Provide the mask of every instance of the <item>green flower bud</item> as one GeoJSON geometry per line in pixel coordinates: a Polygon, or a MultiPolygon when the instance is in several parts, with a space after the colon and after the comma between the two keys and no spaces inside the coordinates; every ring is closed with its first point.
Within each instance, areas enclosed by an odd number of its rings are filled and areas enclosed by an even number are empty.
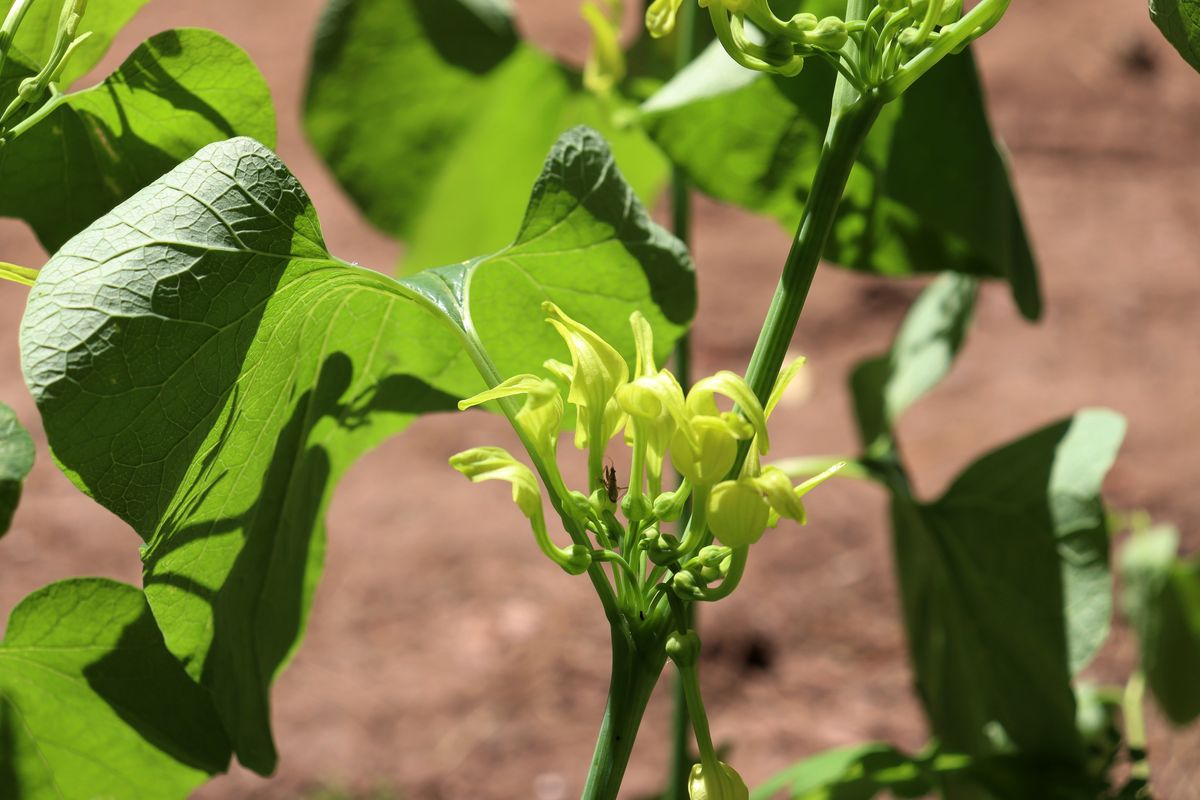
{"type": "Polygon", "coordinates": [[[805,12],[794,15],[786,24],[788,30],[795,33],[806,33],[816,28],[818,24],[818,19],[815,14],[805,12]]]}
{"type": "Polygon", "coordinates": [[[575,544],[564,549],[564,557],[559,563],[563,570],[572,575],[580,575],[588,570],[592,562],[592,556],[590,551],[586,546],[575,544]]]}
{"type": "Polygon", "coordinates": [[[17,94],[24,103],[29,104],[35,103],[41,96],[45,90],[36,76],[23,79],[18,86],[17,94]]]}
{"type": "Polygon", "coordinates": [[[694,630],[690,630],[685,633],[674,632],[669,636],[665,645],[666,655],[681,669],[686,669],[694,666],[698,663],[701,646],[700,638],[694,630]]]}
{"type": "Polygon", "coordinates": [[[728,573],[732,558],[732,550],[727,547],[713,545],[702,548],[696,557],[689,560],[685,567],[690,571],[697,572],[703,582],[710,583],[725,577],[728,573]]]}
{"type": "Polygon", "coordinates": [[[748,788],[736,771],[723,762],[719,762],[717,775],[711,774],[705,770],[702,764],[696,764],[691,771],[688,788],[690,800],[748,800],[749,796],[748,788]]]}
{"type": "Polygon", "coordinates": [[[694,573],[682,571],[675,574],[671,580],[671,590],[682,599],[695,601],[704,599],[704,587],[700,585],[694,573]]]}
{"type": "Polygon", "coordinates": [[[735,481],[725,481],[714,486],[709,500],[708,524],[714,534],[723,544],[734,548],[747,546],[756,543],[764,533],[768,523],[770,508],[752,479],[744,478],[735,481]]]}
{"type": "Polygon", "coordinates": [[[676,521],[681,517],[687,495],[676,492],[666,492],[659,495],[653,502],[653,516],[657,519],[663,521],[676,521]]]}
{"type": "Polygon", "coordinates": [[[805,35],[805,42],[813,47],[829,51],[837,51],[844,47],[849,39],[849,33],[845,22],[837,17],[832,16],[822,19],[814,29],[805,35]]]}
{"type": "Polygon", "coordinates": [[[652,516],[653,512],[653,505],[649,498],[642,494],[636,495],[629,493],[622,498],[621,507],[622,511],[627,519],[633,522],[641,521],[652,516]]]}
{"type": "Polygon", "coordinates": [[[660,532],[656,527],[652,527],[643,532],[641,544],[643,549],[647,554],[650,560],[658,566],[665,566],[675,561],[678,555],[679,540],[675,535],[660,532]]]}
{"type": "Polygon", "coordinates": [[[619,42],[619,31],[613,19],[597,6],[589,2],[581,6],[581,14],[593,32],[592,48],[585,65],[583,78],[585,87],[590,91],[602,95],[609,93],[625,77],[626,69],[624,55],[619,42]]]}

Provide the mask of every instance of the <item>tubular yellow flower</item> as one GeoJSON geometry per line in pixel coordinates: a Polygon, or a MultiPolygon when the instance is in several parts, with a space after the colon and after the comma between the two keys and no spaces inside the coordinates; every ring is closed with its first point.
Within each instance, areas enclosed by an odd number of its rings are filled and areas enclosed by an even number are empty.
{"type": "Polygon", "coordinates": [[[579,414],[575,443],[577,447],[603,446],[620,428],[622,414],[615,400],[616,389],[628,382],[628,366],[619,353],[593,331],[569,317],[553,303],[545,302],[542,309],[549,315],[547,320],[566,342],[572,361],[569,370],[558,362],[547,362],[546,366],[569,382],[568,401],[576,406],[579,414]]]}
{"type": "Polygon", "coordinates": [[[721,395],[733,401],[740,409],[752,428],[757,440],[757,446],[760,453],[765,454],[769,449],[769,441],[764,411],[758,399],[742,377],[730,371],[721,371],[697,382],[688,393],[687,408],[692,414],[713,417],[722,416],[715,401],[715,395],[721,395]]]}
{"type": "Polygon", "coordinates": [[[516,423],[524,429],[526,436],[533,442],[538,453],[548,465],[554,464],[558,434],[562,424],[564,405],[558,386],[552,381],[528,374],[522,374],[508,379],[497,386],[459,402],[458,407],[463,410],[491,401],[513,396],[526,395],[526,401],[514,418],[516,423]]]}
{"type": "Polygon", "coordinates": [[[676,469],[696,487],[709,487],[724,479],[733,466],[736,459],[738,437],[725,420],[719,417],[705,416],[691,417],[686,425],[677,429],[671,438],[670,449],[671,460],[676,469]]]}
{"type": "Polygon", "coordinates": [[[645,22],[647,28],[653,38],[662,38],[672,33],[675,27],[677,13],[682,4],[683,0],[656,0],[647,8],[645,22]]]}

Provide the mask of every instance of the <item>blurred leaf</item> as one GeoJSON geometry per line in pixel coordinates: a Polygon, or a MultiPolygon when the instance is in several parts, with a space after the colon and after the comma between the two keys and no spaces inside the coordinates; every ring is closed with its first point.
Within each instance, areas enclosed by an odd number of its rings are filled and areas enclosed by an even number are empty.
{"type": "Polygon", "coordinates": [[[1200,72],[1200,0],[1150,0],[1149,5],[1151,18],[1166,38],[1192,67],[1200,72]]]}
{"type": "Polygon", "coordinates": [[[913,305],[899,331],[889,354],[860,364],[852,374],[851,381],[861,439],[867,449],[881,437],[888,437],[903,412],[930,391],[947,376],[965,339],[973,314],[978,287],[976,279],[956,273],[946,273],[934,280],[913,305]]]}
{"type": "Polygon", "coordinates": [[[906,626],[919,692],[936,735],[946,748],[978,757],[1016,746],[1018,752],[1059,765],[1083,764],[1084,747],[1077,729],[1071,677],[1089,661],[1107,635],[1111,604],[1107,526],[1100,495],[1102,481],[1114,459],[1124,433],[1124,420],[1110,411],[1089,410],[986,455],[965,471],[937,503],[923,504],[900,492],[892,499],[896,551],[906,626]]]}
{"type": "MultiPolygon", "coordinates": [[[[30,224],[45,248],[52,252],[80,230],[206,144],[242,133],[273,144],[276,131],[269,88],[251,61],[240,49],[216,33],[195,29],[162,32],[140,45],[116,72],[99,85],[67,96],[65,103],[27,133],[0,148],[0,216],[20,217],[30,224]]],[[[10,58],[0,84],[0,96],[14,96],[17,83],[32,71],[10,58]]]]}
{"type": "Polygon", "coordinates": [[[446,410],[484,386],[463,345],[480,343],[503,376],[539,370],[545,357],[568,358],[564,343],[543,320],[542,301],[551,300],[632,356],[631,311],[647,315],[663,356],[689,323],[695,303],[694,276],[683,245],[652,223],[621,177],[605,144],[593,131],[575,130],[564,135],[547,160],[515,242],[498,253],[399,282],[332,257],[324,245],[315,211],[303,189],[276,156],[252,140],[236,139],[206,148],[73,239],[43,269],[31,293],[22,329],[22,363],[56,457],[76,484],[131,524],[145,540],[145,590],[168,646],[194,678],[212,692],[241,763],[265,775],[277,764],[269,723],[269,685],[299,642],[324,558],[324,514],[336,481],[358,456],[423,413],[446,410]]]}
{"type": "MultiPolygon", "coordinates": [[[[974,276],[1002,278],[1010,282],[1016,303],[1027,318],[1036,319],[1042,310],[1035,265],[1001,151],[994,143],[972,57],[968,54],[946,60],[880,115],[852,174],[826,254],[830,261],[855,269],[896,276],[951,270],[974,276]]],[[[813,181],[828,122],[835,73],[823,63],[810,63],[797,78],[769,77],[740,68],[715,44],[644,106],[643,120],[651,136],[703,191],[718,199],[774,217],[790,231],[799,221],[813,181]]]]}
{"type": "Polygon", "coordinates": [[[35,448],[32,440],[28,433],[21,425],[12,409],[0,403],[0,537],[8,532],[21,495],[23,482],[33,466],[35,454],[35,448]]]}
{"type": "MultiPolygon", "coordinates": [[[[92,0],[87,7],[79,28],[79,34],[89,32],[90,36],[76,48],[66,66],[59,85],[65,88],[92,69],[106,53],[116,35],[149,0],[92,0]]],[[[45,63],[52,50],[65,0],[33,0],[15,37],[16,48],[39,66],[45,63]]],[[[0,7],[5,15],[13,4],[11,0],[0,0],[0,7]]]]}
{"type": "Polygon", "coordinates": [[[375,226],[406,241],[406,271],[459,261],[503,246],[519,223],[525,187],[537,176],[544,155],[565,128],[582,123],[598,128],[609,138],[622,169],[641,198],[651,198],[666,178],[666,165],[656,149],[637,128],[616,129],[596,98],[582,90],[579,75],[518,38],[509,3],[492,0],[333,0],[326,10],[314,46],[304,121],[310,139],[347,192],[375,226]]]}
{"type": "Polygon", "coordinates": [[[17,800],[60,800],[64,798],[184,798],[211,774],[227,770],[231,749],[208,694],[191,680],[167,650],[142,593],[130,586],[94,577],[54,583],[26,597],[12,613],[0,651],[0,796],[17,800]]]}
{"type": "Polygon", "coordinates": [[[1175,725],[1185,725],[1200,716],[1200,560],[1183,561],[1177,558],[1178,533],[1168,526],[1132,536],[1121,555],[1121,569],[1124,585],[1122,607],[1136,631],[1141,647],[1142,666],[1149,685],[1160,705],[1175,725]]]}
{"type": "Polygon", "coordinates": [[[924,797],[934,790],[927,764],[915,760],[886,744],[867,744],[827,751],[800,762],[775,775],[752,792],[750,800],[772,800],[777,797],[793,800],[870,800],[886,790],[891,797],[906,798],[924,797]]]}

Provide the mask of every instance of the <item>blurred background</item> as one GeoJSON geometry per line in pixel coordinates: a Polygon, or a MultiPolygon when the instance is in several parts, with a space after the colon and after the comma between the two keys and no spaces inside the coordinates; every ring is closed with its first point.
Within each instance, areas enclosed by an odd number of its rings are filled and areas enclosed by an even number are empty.
{"type": "MultiPolygon", "coordinates": [[[[995,127],[1006,144],[1041,268],[1047,304],[1044,322],[1032,327],[1020,320],[1004,285],[985,286],[971,336],[951,377],[902,421],[901,435],[919,491],[929,498],[982,452],[1086,406],[1107,405],[1129,418],[1130,433],[1105,492],[1114,509],[1142,509],[1181,528],[1187,553],[1200,546],[1200,204],[1200,80],[1159,37],[1141,0],[1017,0],[1003,23],[977,46],[995,127]]],[[[448,456],[467,447],[513,441],[503,421],[478,414],[427,418],[362,460],[345,478],[331,508],[328,563],[303,648],[276,686],[273,709],[282,765],[271,782],[237,769],[200,790],[199,797],[562,798],[578,796],[601,716],[609,663],[606,626],[587,581],[570,579],[538,554],[502,486],[471,487],[445,465],[448,456]]],[[[890,557],[885,495],[874,486],[835,481],[812,498],[808,528],[783,528],[756,546],[741,590],[703,615],[703,681],[714,732],[751,786],[800,758],[826,748],[879,738],[915,750],[927,739],[907,668],[890,557]]],[[[305,141],[298,122],[311,38],[325,0],[160,0],[149,5],[120,36],[93,79],[109,73],[144,37],[173,26],[215,28],[247,50],[271,84],[279,116],[279,152],[315,200],[331,250],[346,260],[389,270],[401,249],[362,221],[305,141]]],[[[90,573],[139,583],[138,538],[125,524],[83,496],[54,468],[20,372],[15,339],[26,290],[0,286],[0,399],[12,405],[39,442],[39,457],[11,532],[0,545],[0,620],[28,592],[53,580],[90,573]]],[[[844,381],[852,364],[884,349],[920,283],[879,280],[830,268],[819,272],[794,347],[808,356],[806,395],[773,418],[774,454],[852,453],[857,445],[844,381]]],[[[695,250],[701,293],[694,343],[697,374],[745,367],[790,239],[776,223],[698,199],[695,250]]],[[[1161,798],[1200,799],[1200,729],[1173,734],[1152,710],[1150,751],[1161,798]]],[[[589,41],[574,0],[517,0],[521,24],[532,40],[578,64],[589,41]]],[[[669,706],[663,691],[647,715],[627,780],[629,798],[653,792],[665,777],[669,706]]],[[[1089,673],[1096,680],[1123,680],[1133,665],[1133,642],[1120,628],[1089,673]]],[[[0,253],[10,262],[39,266],[46,258],[22,224],[0,220],[0,253]]]]}

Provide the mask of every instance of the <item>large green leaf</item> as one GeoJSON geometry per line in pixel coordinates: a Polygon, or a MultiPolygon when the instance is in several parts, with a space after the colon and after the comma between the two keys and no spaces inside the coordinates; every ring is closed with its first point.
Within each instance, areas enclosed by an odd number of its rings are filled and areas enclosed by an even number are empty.
{"type": "Polygon", "coordinates": [[[977,292],[977,280],[957,273],[946,273],[934,280],[911,308],[888,354],[860,363],[852,375],[851,380],[861,440],[868,449],[881,437],[888,437],[902,413],[930,391],[948,375],[955,358],[965,339],[973,314],[977,292]]]}
{"type": "Polygon", "coordinates": [[[12,409],[0,403],[0,538],[8,531],[21,495],[23,481],[32,468],[35,455],[35,448],[32,440],[28,433],[21,425],[12,409]]]}
{"type": "MultiPolygon", "coordinates": [[[[852,174],[825,256],[843,266],[892,276],[952,270],[972,275],[1007,279],[1023,315],[1038,318],[1042,306],[1034,262],[1002,154],[993,140],[974,63],[970,53],[947,59],[880,115],[852,174]]],[[[740,68],[715,44],[644,106],[643,120],[652,137],[703,191],[721,200],[775,217],[790,231],[799,222],[812,183],[828,122],[835,73],[823,63],[811,63],[795,78],[769,77],[740,68]]]]}
{"type": "Polygon", "coordinates": [[[211,774],[228,769],[231,748],[208,694],[188,678],[180,664],[168,652],[143,595],[133,587],[103,579],[77,579],[53,584],[30,595],[12,612],[0,651],[0,797],[24,800],[75,798],[183,798],[211,774]]]}
{"type": "Polygon", "coordinates": [[[1159,703],[1172,721],[1179,725],[1186,724],[1200,716],[1200,560],[1183,561],[1177,558],[1178,536],[1173,529],[1162,527],[1133,537],[1122,553],[1121,565],[1124,588],[1122,603],[1124,611],[1132,623],[1141,644],[1142,664],[1149,685],[1159,703]]]}
{"type": "MultiPolygon", "coordinates": [[[[68,86],[95,66],[105,54],[116,35],[149,0],[93,0],[87,7],[79,29],[80,33],[89,32],[88,38],[75,49],[63,73],[60,85],[68,86]]],[[[33,0],[15,37],[16,48],[40,66],[44,64],[51,51],[57,32],[62,9],[66,0],[33,0]]],[[[0,7],[5,15],[13,4],[10,0],[0,0],[0,7]]]]}
{"type": "MultiPolygon", "coordinates": [[[[273,144],[275,133],[274,113],[267,85],[245,53],[215,32],[193,29],[162,32],[138,47],[117,71],[97,87],[71,94],[51,116],[0,149],[0,216],[15,216],[28,221],[48,251],[55,250],[76,233],[204,145],[242,133],[273,144]]],[[[14,96],[16,83],[31,72],[12,59],[0,83],[0,97],[14,96]]]]}
{"type": "Polygon", "coordinates": [[[546,357],[568,358],[562,342],[544,322],[540,303],[549,299],[632,355],[628,315],[639,308],[652,323],[663,355],[684,330],[695,307],[694,276],[683,245],[649,221],[597,134],[580,128],[563,136],[546,161],[515,243],[494,255],[399,281],[334,259],[325,249],[314,210],[299,184],[273,154],[247,138],[207,147],[74,239],[46,265],[32,291],[22,329],[23,367],[57,458],[79,486],[128,521],[149,542],[144,552],[146,593],[169,647],[214,695],[241,762],[268,773],[277,762],[268,724],[269,684],[299,640],[323,558],[323,513],[337,478],[358,455],[424,412],[448,409],[484,385],[462,344],[481,345],[501,375],[535,371],[546,357]]]}
{"type": "Polygon", "coordinates": [[[939,501],[925,505],[898,491],[893,500],[896,553],[904,614],[919,692],[937,736],[946,747],[973,755],[991,753],[998,741],[990,723],[999,723],[1006,738],[1027,754],[1064,763],[1081,762],[1084,748],[1077,732],[1071,676],[1087,663],[1107,636],[1111,607],[1107,527],[1100,496],[1101,485],[1123,438],[1124,422],[1116,413],[1090,409],[989,454],[966,470],[939,501]]]}
{"type": "Polygon", "coordinates": [[[1149,6],[1151,18],[1188,63],[1200,72],[1200,0],[1150,0],[1149,6]]]}
{"type": "Polygon", "coordinates": [[[377,227],[407,241],[406,263],[418,268],[457,261],[504,246],[519,221],[525,188],[537,175],[545,153],[564,129],[580,123],[599,128],[608,136],[625,173],[640,196],[649,197],[665,178],[666,166],[656,149],[639,130],[614,128],[597,99],[581,90],[579,76],[518,38],[506,0],[332,0],[320,26],[313,53],[305,115],[307,135],[348,193],[377,227]]]}

